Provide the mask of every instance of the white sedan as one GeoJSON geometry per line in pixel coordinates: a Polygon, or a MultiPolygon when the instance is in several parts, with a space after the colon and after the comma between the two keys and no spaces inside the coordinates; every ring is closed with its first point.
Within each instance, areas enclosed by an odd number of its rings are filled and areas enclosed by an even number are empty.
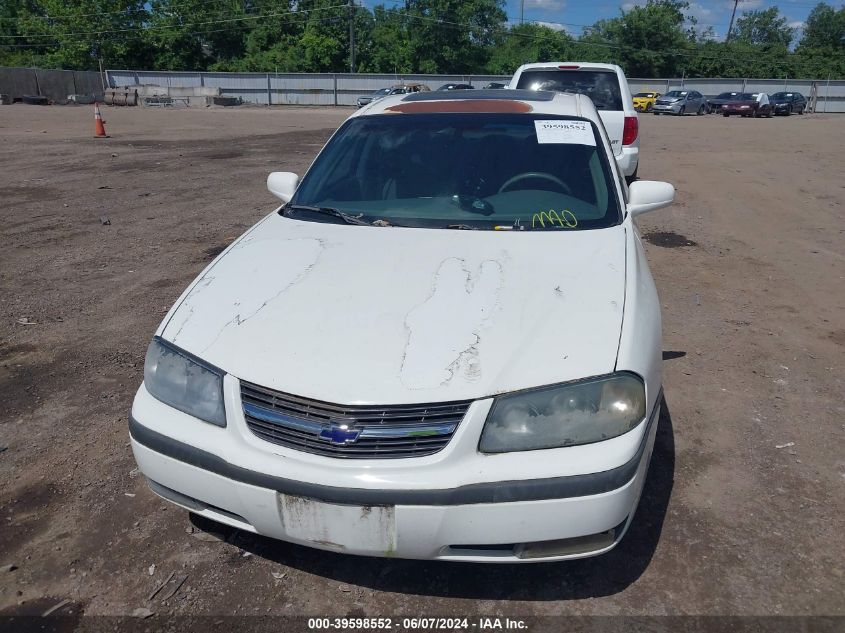
{"type": "Polygon", "coordinates": [[[271,173],[267,185],[285,204],[256,224],[207,267],[177,301],[155,333],[130,418],[131,448],[155,493],[195,513],[241,529],[321,549],[362,555],[487,562],[534,562],[603,554],[619,542],[634,516],[652,451],[661,401],[661,336],[658,298],[633,218],[673,202],[672,185],[639,180],[627,188],[596,110],[585,96],[516,90],[428,92],[387,97],[357,111],[334,134],[301,182],[294,173],[271,173]]]}

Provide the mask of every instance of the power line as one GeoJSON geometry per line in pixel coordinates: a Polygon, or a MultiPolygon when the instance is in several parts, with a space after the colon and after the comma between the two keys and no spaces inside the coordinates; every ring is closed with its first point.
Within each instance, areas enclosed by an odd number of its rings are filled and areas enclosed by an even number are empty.
{"type": "Polygon", "coordinates": [[[57,34],[6,35],[1,37],[12,39],[28,39],[34,37],[67,37],[114,34],[161,30],[170,30],[176,28],[199,26],[210,24],[217,24],[239,22],[250,20],[258,20],[295,14],[305,14],[347,7],[349,4],[339,4],[326,7],[321,7],[310,9],[300,9],[291,11],[241,16],[241,17],[181,24],[163,25],[148,25],[130,28],[83,32],[61,33],[57,34]]]}
{"type": "MultiPolygon", "coordinates": [[[[55,42],[42,42],[35,44],[4,44],[0,43],[0,48],[46,48],[60,46],[70,43],[77,43],[81,44],[86,43],[93,42],[93,39],[80,39],[68,41],[59,41],[57,38],[55,42]]],[[[246,25],[225,28],[184,32],[179,34],[185,36],[204,35],[219,33],[242,32],[250,32],[246,25]]],[[[301,24],[305,22],[328,23],[332,23],[337,21],[338,17],[319,18],[310,20],[304,15],[305,19],[292,23],[295,24],[301,24]]],[[[131,38],[136,38],[140,37],[140,33],[130,33],[125,36],[131,38]]],[[[303,11],[299,12],[290,12],[290,14],[307,13],[303,11]]]]}
{"type": "MultiPolygon", "coordinates": [[[[84,17],[95,17],[133,13],[135,13],[132,8],[128,7],[124,9],[112,11],[102,11],[78,14],[67,14],[51,15],[47,14],[41,15],[33,13],[29,13],[26,15],[0,17],[0,21],[20,21],[32,19],[59,20],[74,19],[84,17]]],[[[171,1],[167,5],[169,9],[175,9],[177,11],[185,7],[180,7],[178,2],[171,1]]],[[[152,13],[145,8],[136,13],[148,14],[152,13]]],[[[144,2],[145,6],[151,4],[148,2],[144,2]]]]}
{"type": "MultiPolygon", "coordinates": [[[[61,37],[126,33],[137,33],[149,30],[169,30],[207,24],[241,22],[247,19],[259,19],[292,15],[298,15],[340,8],[356,8],[370,12],[365,6],[344,4],[306,10],[300,10],[259,15],[223,20],[214,20],[189,24],[164,26],[155,28],[124,29],[86,33],[74,33],[55,35],[43,35],[57,40],[57,44],[0,44],[4,48],[28,48],[47,47],[60,45],[57,38],[61,37]]],[[[710,54],[699,51],[681,51],[676,49],[656,50],[621,44],[615,44],[608,41],[591,39],[590,41],[572,40],[571,44],[575,46],[589,46],[621,51],[645,53],[654,56],[673,56],[697,58],[701,60],[718,61],[728,57],[733,60],[758,60],[758,55],[738,56],[727,51],[710,54]]],[[[480,28],[477,24],[450,21],[435,17],[401,13],[400,18],[429,22],[442,26],[472,30],[480,28]]],[[[548,40],[549,36],[518,32],[512,29],[506,30],[495,27],[483,27],[494,35],[539,40],[548,40]]],[[[248,27],[241,27],[189,32],[182,35],[197,35],[238,30],[243,31],[248,27]]],[[[801,53],[784,53],[784,56],[794,56],[801,57],[801,53]]],[[[385,0],[389,2],[398,3],[402,0],[385,0]]],[[[23,38],[29,36],[17,36],[23,38]]]]}

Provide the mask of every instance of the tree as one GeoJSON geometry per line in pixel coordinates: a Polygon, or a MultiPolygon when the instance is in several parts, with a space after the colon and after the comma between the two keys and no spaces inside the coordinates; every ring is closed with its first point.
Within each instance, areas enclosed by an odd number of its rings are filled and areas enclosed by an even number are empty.
{"type": "MultiPolygon", "coordinates": [[[[8,0],[2,4],[2,14],[12,19],[2,21],[4,25],[13,24],[10,30],[8,26],[1,27],[14,32],[3,32],[0,42],[17,47],[9,50],[27,51],[23,56],[43,67],[88,70],[97,69],[99,60],[113,66],[126,66],[144,58],[143,43],[139,35],[147,15],[144,0],[77,0],[70,2],[63,0],[8,0]]],[[[20,51],[16,57],[22,58],[20,51]]]]}
{"type": "Polygon", "coordinates": [[[730,43],[715,41],[712,30],[699,30],[685,0],[650,0],[622,11],[618,17],[598,21],[577,38],[540,24],[507,25],[503,0],[388,0],[390,6],[378,5],[370,10],[359,0],[351,7],[343,0],[0,0],[0,64],[96,70],[100,60],[109,67],[185,70],[224,70],[270,72],[346,72],[349,68],[349,20],[353,19],[356,44],[356,71],[400,74],[417,73],[474,74],[484,72],[507,74],[524,62],[570,59],[620,64],[631,77],[765,77],[845,78],[845,8],[835,9],[822,1],[811,12],[795,54],[788,51],[795,34],[777,8],[746,12],[737,20],[730,43]]]}
{"type": "MultiPolygon", "coordinates": [[[[246,35],[258,20],[254,19],[266,3],[246,2],[239,0],[151,0],[145,39],[152,53],[154,67],[158,69],[189,70],[205,70],[217,63],[226,63],[244,56],[246,48],[245,43],[246,35]]],[[[275,2],[274,7],[284,9],[284,3],[275,2]]]]}
{"type": "Polygon", "coordinates": [[[836,11],[832,6],[820,2],[810,13],[805,24],[802,38],[799,45],[799,49],[823,49],[833,51],[845,51],[845,6],[836,11]]]}
{"type": "Polygon", "coordinates": [[[410,43],[406,26],[407,21],[403,11],[396,8],[385,8],[382,4],[374,7],[368,39],[360,46],[359,67],[362,72],[403,74],[413,72],[410,43]]]}
{"type": "Polygon", "coordinates": [[[788,48],[794,37],[794,29],[788,25],[787,17],[781,16],[778,7],[772,7],[768,9],[746,12],[738,19],[731,36],[734,41],[757,45],[779,46],[784,49],[788,48]]]}
{"type": "Polygon", "coordinates": [[[599,21],[587,30],[581,40],[585,44],[599,45],[605,41],[613,51],[613,55],[625,69],[627,76],[642,77],[664,77],[676,75],[683,66],[684,55],[690,47],[692,34],[686,30],[685,25],[690,20],[683,13],[689,6],[687,2],[672,0],[648,0],[647,5],[634,7],[628,11],[623,11],[620,17],[599,21]]]}
{"type": "Polygon", "coordinates": [[[504,0],[417,0],[408,3],[402,14],[406,16],[405,26],[407,34],[411,67],[418,73],[473,73],[485,65],[495,40],[495,35],[507,17],[503,9],[504,0]]]}
{"type": "Polygon", "coordinates": [[[574,39],[563,31],[557,31],[547,26],[528,23],[515,25],[498,35],[496,43],[486,69],[493,74],[510,74],[521,64],[531,62],[540,62],[566,59],[570,57],[574,49],[574,39]]]}

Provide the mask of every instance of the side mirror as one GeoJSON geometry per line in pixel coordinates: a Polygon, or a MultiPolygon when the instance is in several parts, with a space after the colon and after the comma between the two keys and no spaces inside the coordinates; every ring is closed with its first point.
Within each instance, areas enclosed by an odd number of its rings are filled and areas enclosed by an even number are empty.
{"type": "Polygon", "coordinates": [[[668,206],[674,201],[675,187],[669,183],[657,181],[636,181],[629,186],[629,200],[627,206],[628,212],[633,216],[637,216],[647,212],[668,206]]]}
{"type": "Polygon", "coordinates": [[[299,178],[297,174],[289,172],[271,172],[267,179],[267,188],[271,193],[286,203],[290,201],[299,183],[299,178]]]}

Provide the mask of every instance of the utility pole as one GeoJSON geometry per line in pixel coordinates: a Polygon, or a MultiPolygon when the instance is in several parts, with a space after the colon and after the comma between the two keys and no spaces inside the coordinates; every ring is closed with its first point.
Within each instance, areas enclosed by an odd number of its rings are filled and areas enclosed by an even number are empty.
{"type": "Polygon", "coordinates": [[[354,22],[354,13],[355,9],[354,0],[349,0],[349,46],[350,52],[349,57],[350,73],[355,73],[355,45],[354,22]]]}
{"type": "Polygon", "coordinates": [[[726,35],[725,43],[728,43],[730,41],[732,29],[738,4],[740,0],[735,0],[729,27],[728,31],[726,35]]]}
{"type": "Polygon", "coordinates": [[[524,0],[521,0],[520,5],[520,24],[524,24],[524,4],[525,4],[524,0]]]}

